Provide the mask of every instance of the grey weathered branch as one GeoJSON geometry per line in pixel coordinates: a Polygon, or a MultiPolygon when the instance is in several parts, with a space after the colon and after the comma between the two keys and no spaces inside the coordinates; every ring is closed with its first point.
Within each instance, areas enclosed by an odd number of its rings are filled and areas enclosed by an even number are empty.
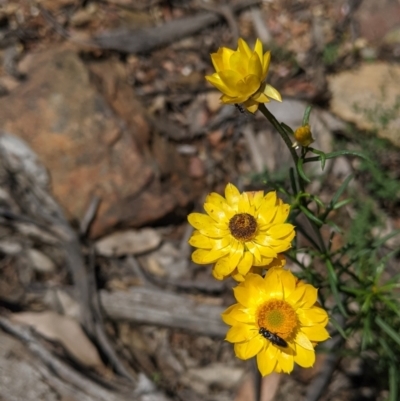
{"type": "MultiPolygon", "coordinates": [[[[147,53],[158,47],[164,46],[173,42],[192,35],[198,32],[206,27],[216,23],[223,17],[221,12],[204,12],[191,17],[183,18],[171,21],[160,26],[135,30],[129,29],[119,29],[102,33],[93,37],[94,44],[105,49],[115,50],[127,53],[147,53]]],[[[245,8],[253,6],[260,3],[260,0],[244,0],[231,5],[232,12],[237,12],[245,8]]]]}
{"type": "Polygon", "coordinates": [[[149,324],[178,328],[190,331],[195,333],[219,337],[224,337],[228,328],[221,320],[221,314],[224,308],[219,306],[204,304],[195,301],[186,296],[178,295],[160,289],[136,287],[126,292],[109,292],[104,290],[100,292],[100,298],[102,306],[107,316],[113,320],[120,320],[138,323],[149,324]]]}

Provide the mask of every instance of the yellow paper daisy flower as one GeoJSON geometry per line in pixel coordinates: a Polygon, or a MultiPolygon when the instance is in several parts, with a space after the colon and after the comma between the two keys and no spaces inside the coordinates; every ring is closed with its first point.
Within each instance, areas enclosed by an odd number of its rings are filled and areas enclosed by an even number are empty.
{"type": "Polygon", "coordinates": [[[310,285],[297,280],[292,273],[283,269],[272,268],[266,274],[264,278],[256,274],[248,274],[243,282],[234,289],[234,293],[237,303],[228,308],[222,315],[224,322],[232,326],[227,333],[226,340],[234,344],[235,353],[238,358],[246,360],[256,355],[258,368],[263,376],[276,372],[290,373],[293,369],[295,363],[303,367],[309,367],[313,366],[315,359],[314,345],[329,338],[329,334],[325,328],[328,322],[328,316],[325,310],[317,305],[317,289],[310,285]]]}
{"type": "Polygon", "coordinates": [[[249,192],[240,193],[233,184],[228,184],[225,189],[225,198],[216,193],[212,193],[207,196],[204,207],[207,214],[191,213],[188,217],[189,223],[196,229],[189,240],[190,244],[198,249],[193,252],[192,259],[195,263],[202,264],[214,263],[213,274],[216,279],[223,279],[237,273],[243,276],[249,272],[252,266],[268,266],[283,252],[291,247],[291,242],[295,235],[294,226],[285,222],[290,210],[290,206],[277,197],[276,192],[270,192],[265,195],[263,191],[249,192]]]}
{"type": "Polygon", "coordinates": [[[238,41],[238,47],[236,51],[228,48],[222,47],[215,53],[211,54],[212,63],[216,71],[214,74],[204,77],[223,94],[221,98],[222,103],[229,104],[242,104],[249,112],[253,113],[257,111],[259,104],[269,102],[270,98],[278,101],[282,101],[280,93],[270,85],[265,82],[269,67],[271,57],[270,52],[263,53],[263,47],[261,42],[258,38],[253,51],[241,37],[238,41]]]}

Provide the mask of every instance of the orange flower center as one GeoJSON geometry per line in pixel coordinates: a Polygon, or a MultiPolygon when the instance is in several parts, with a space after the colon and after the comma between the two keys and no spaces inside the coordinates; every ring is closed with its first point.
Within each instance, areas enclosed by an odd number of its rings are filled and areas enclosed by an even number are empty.
{"type": "Polygon", "coordinates": [[[245,242],[254,239],[257,231],[257,223],[255,218],[251,215],[247,213],[240,213],[232,217],[229,222],[229,229],[233,237],[239,241],[245,242]]]}
{"type": "Polygon", "coordinates": [[[286,341],[295,334],[298,326],[298,322],[297,315],[292,306],[285,301],[272,299],[266,302],[259,307],[256,313],[256,320],[259,328],[263,328],[277,335],[286,341]]]}

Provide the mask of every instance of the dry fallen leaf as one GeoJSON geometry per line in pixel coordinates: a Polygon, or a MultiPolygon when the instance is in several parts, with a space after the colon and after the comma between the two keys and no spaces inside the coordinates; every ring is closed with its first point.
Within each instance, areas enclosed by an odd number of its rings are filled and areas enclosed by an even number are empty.
{"type": "Polygon", "coordinates": [[[12,320],[29,326],[33,328],[44,337],[50,340],[57,341],[64,346],[65,350],[74,358],[83,365],[92,368],[105,368],[95,347],[88,338],[77,321],[69,317],[61,315],[51,311],[43,312],[28,312],[16,313],[11,315],[12,320]]]}

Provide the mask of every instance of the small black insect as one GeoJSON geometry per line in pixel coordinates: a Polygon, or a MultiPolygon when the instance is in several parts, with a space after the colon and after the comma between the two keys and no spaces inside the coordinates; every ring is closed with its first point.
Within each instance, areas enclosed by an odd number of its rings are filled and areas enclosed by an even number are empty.
{"type": "Polygon", "coordinates": [[[288,345],[286,341],[277,335],[262,327],[260,327],[259,332],[263,337],[267,339],[274,344],[284,348],[288,347],[288,345]]]}
{"type": "Polygon", "coordinates": [[[244,107],[239,104],[236,103],[234,104],[236,108],[241,112],[239,113],[245,113],[245,111],[244,107]]]}

